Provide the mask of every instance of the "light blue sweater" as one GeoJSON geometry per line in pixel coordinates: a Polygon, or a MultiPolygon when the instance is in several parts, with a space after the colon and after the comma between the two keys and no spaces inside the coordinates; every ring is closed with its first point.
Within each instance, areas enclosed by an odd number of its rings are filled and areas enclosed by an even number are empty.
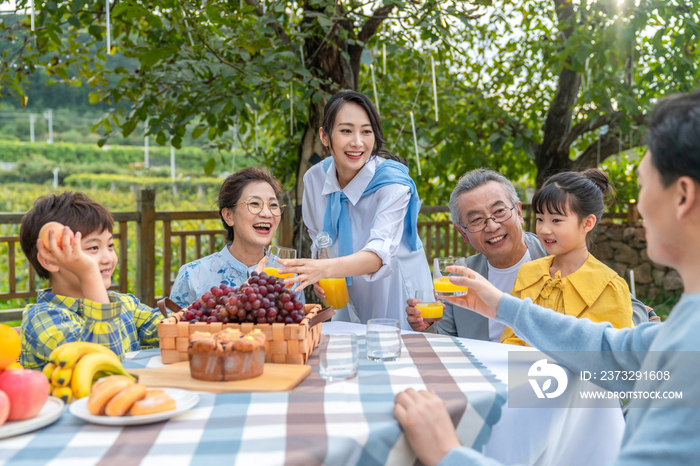
{"type": "MultiPolygon", "coordinates": [[[[230,249],[231,243],[225,245],[221,251],[204,257],[183,265],[179,271],[170,293],[170,299],[183,308],[191,304],[214,286],[218,286],[223,283],[236,288],[247,281],[249,273],[255,270],[256,264],[248,267],[242,263],[231,254],[230,249]]],[[[304,292],[296,292],[296,298],[305,304],[304,292]]]]}
{"type": "MultiPolygon", "coordinates": [[[[583,370],[669,371],[670,380],[658,380],[594,382],[607,389],[615,391],[682,391],[683,399],[661,400],[632,400],[626,419],[626,427],[619,456],[613,465],[645,465],[684,466],[700,462],[700,410],[690,407],[700,405],[700,362],[691,363],[693,355],[679,353],[687,351],[700,351],[700,293],[682,296],[664,323],[645,323],[633,328],[616,330],[608,323],[597,323],[557,313],[533,304],[529,299],[521,300],[505,294],[500,302],[497,313],[497,320],[513,328],[526,342],[548,354],[555,352],[557,360],[576,373],[583,370]],[[557,351],[583,351],[596,352],[597,358],[591,362],[589,352],[586,361],[579,360],[581,353],[562,353],[557,351]]],[[[493,466],[501,464],[469,448],[453,448],[440,462],[440,466],[474,465],[493,466]]]]}

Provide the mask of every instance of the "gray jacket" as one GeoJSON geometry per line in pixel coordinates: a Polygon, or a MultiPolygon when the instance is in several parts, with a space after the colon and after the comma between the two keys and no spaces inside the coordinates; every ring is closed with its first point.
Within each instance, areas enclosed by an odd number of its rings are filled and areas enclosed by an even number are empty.
{"type": "MultiPolygon", "coordinates": [[[[444,334],[466,338],[489,341],[489,326],[488,319],[472,311],[444,301],[445,307],[442,320],[430,326],[425,332],[444,334]]],[[[531,260],[539,259],[548,255],[541,243],[535,234],[528,232],[523,232],[525,243],[531,255],[531,260]]],[[[485,256],[479,253],[467,259],[467,266],[488,279],[488,262],[485,256]]],[[[645,305],[635,298],[631,297],[633,310],[633,321],[635,325],[648,321],[648,314],[645,305]]]]}

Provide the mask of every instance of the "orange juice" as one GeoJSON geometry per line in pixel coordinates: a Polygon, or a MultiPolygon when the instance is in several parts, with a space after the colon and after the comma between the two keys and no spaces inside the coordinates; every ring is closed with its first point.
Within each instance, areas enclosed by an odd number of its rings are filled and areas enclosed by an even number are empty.
{"type": "Polygon", "coordinates": [[[468,287],[464,286],[460,286],[452,283],[447,275],[442,277],[434,278],[433,283],[435,291],[439,293],[454,293],[455,296],[463,295],[468,291],[468,287]]]}
{"type": "Polygon", "coordinates": [[[284,279],[287,278],[294,276],[290,273],[288,274],[280,274],[279,272],[279,268],[267,267],[263,271],[268,275],[273,276],[284,279]]]}
{"type": "Polygon", "coordinates": [[[422,318],[429,322],[438,321],[442,319],[443,311],[443,306],[441,302],[433,302],[427,303],[419,302],[415,307],[420,310],[422,318]]]}
{"type": "Polygon", "coordinates": [[[345,307],[349,301],[349,295],[345,278],[327,278],[319,280],[319,284],[326,294],[326,298],[323,300],[324,306],[331,306],[335,309],[339,309],[345,307]]]}
{"type": "MultiPolygon", "coordinates": [[[[288,274],[280,274],[279,272],[279,268],[268,267],[264,267],[264,271],[267,275],[274,276],[281,279],[289,278],[293,276],[294,275],[290,273],[288,274]]],[[[289,289],[291,289],[293,285],[286,285],[285,287],[289,289]]]]}

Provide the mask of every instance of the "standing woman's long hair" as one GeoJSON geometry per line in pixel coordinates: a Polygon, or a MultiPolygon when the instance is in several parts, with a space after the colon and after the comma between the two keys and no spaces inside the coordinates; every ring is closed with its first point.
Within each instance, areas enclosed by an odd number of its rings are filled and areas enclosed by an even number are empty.
{"type": "Polygon", "coordinates": [[[375,144],[372,150],[371,156],[378,156],[399,162],[408,167],[408,162],[403,158],[392,154],[387,150],[383,148],[385,142],[379,116],[374,106],[369,98],[365,95],[359,92],[352,90],[344,90],[337,93],[330,98],[325,106],[322,129],[328,137],[330,146],[331,153],[332,155],[332,141],[331,137],[337,115],[340,109],[347,103],[353,103],[358,105],[364,109],[370,121],[375,138],[375,144]]]}

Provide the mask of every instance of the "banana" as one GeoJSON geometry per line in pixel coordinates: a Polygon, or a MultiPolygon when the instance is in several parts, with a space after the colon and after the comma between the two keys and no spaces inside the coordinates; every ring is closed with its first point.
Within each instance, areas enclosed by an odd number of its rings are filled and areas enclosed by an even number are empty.
{"type": "Polygon", "coordinates": [[[119,359],[115,354],[96,353],[87,354],[81,358],[73,369],[71,384],[74,396],[77,399],[89,396],[93,381],[97,372],[103,371],[127,376],[136,380],[124,370],[119,359]]]}
{"type": "Polygon", "coordinates": [[[53,371],[51,381],[52,384],[58,387],[63,387],[67,386],[71,383],[72,369],[68,368],[61,368],[60,366],[56,366],[53,371]]]}
{"type": "Polygon", "coordinates": [[[85,354],[99,353],[113,355],[115,354],[108,348],[98,344],[89,342],[72,342],[62,346],[63,350],[56,357],[55,361],[58,366],[65,368],[72,368],[85,354]]]}
{"type": "Polygon", "coordinates": [[[65,344],[57,347],[50,353],[49,357],[49,361],[50,361],[55,363],[56,359],[60,353],[65,347],[68,343],[65,344]]]}
{"type": "Polygon", "coordinates": [[[110,372],[104,371],[98,371],[93,377],[93,385],[99,380],[110,375],[114,375],[110,372]]]}
{"type": "Polygon", "coordinates": [[[42,371],[47,378],[48,378],[50,382],[52,379],[52,374],[56,366],[53,362],[50,362],[46,364],[42,370],[42,371]]]}
{"type": "Polygon", "coordinates": [[[65,386],[63,387],[56,387],[51,391],[51,395],[55,397],[60,398],[67,404],[71,402],[73,398],[73,394],[70,386],[65,386]]]}

